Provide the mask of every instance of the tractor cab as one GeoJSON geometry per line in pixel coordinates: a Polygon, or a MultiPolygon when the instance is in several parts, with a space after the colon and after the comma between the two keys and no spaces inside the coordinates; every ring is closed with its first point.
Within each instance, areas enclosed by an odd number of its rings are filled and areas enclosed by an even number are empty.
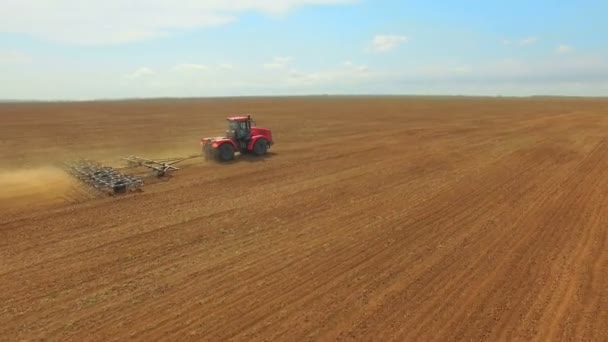
{"type": "Polygon", "coordinates": [[[227,137],[237,142],[238,142],[240,148],[247,148],[248,143],[251,139],[251,128],[255,126],[255,122],[252,120],[250,115],[246,116],[232,117],[227,118],[228,126],[227,137]]]}

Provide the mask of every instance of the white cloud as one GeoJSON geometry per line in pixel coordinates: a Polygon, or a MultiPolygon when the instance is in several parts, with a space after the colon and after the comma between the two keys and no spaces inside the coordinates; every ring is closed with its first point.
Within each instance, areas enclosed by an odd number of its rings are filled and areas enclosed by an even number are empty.
{"type": "Polygon", "coordinates": [[[517,45],[522,46],[531,45],[537,43],[540,39],[536,36],[530,36],[528,37],[522,38],[515,40],[508,39],[504,39],[500,42],[504,45],[517,45]]]}
{"type": "Polygon", "coordinates": [[[519,41],[520,44],[523,45],[530,45],[535,43],[538,42],[539,38],[534,36],[529,36],[531,37],[524,38],[519,41]]]}
{"type": "Polygon", "coordinates": [[[263,67],[266,69],[286,69],[291,61],[293,59],[290,57],[275,57],[272,61],[264,64],[263,67]]]}
{"type": "Polygon", "coordinates": [[[304,87],[317,86],[322,87],[339,85],[343,86],[348,85],[358,84],[375,76],[369,67],[362,65],[358,65],[350,61],[345,61],[340,65],[342,66],[309,72],[302,72],[295,70],[289,70],[286,81],[287,85],[294,87],[304,87]]]}
{"type": "Polygon", "coordinates": [[[292,86],[307,86],[324,83],[331,81],[332,74],[327,72],[301,72],[293,70],[289,72],[289,73],[286,83],[292,86]]]}
{"type": "Polygon", "coordinates": [[[305,87],[325,87],[334,85],[350,85],[359,83],[374,76],[370,68],[364,65],[355,64],[351,61],[345,61],[339,65],[319,70],[311,71],[302,71],[295,69],[286,69],[286,72],[280,76],[275,80],[278,84],[284,84],[294,89],[305,87]]]}
{"type": "Polygon", "coordinates": [[[331,93],[371,94],[380,93],[496,95],[528,95],[540,93],[552,94],[608,95],[608,60],[602,56],[583,56],[579,54],[571,54],[550,59],[544,58],[536,60],[514,59],[459,64],[456,60],[436,64],[366,65],[355,59],[315,68],[307,67],[305,59],[278,58],[279,62],[288,62],[287,67],[270,72],[252,61],[239,65],[239,72],[227,72],[216,64],[211,66],[203,73],[176,72],[173,65],[145,65],[126,74],[104,70],[73,68],[69,66],[51,70],[36,70],[8,68],[0,77],[11,81],[5,83],[0,92],[3,98],[33,98],[56,99],[155,97],[173,96],[177,97],[259,95],[289,95],[331,93]]]}
{"type": "Polygon", "coordinates": [[[541,94],[595,96],[608,96],[608,59],[597,56],[593,57],[589,56],[585,57],[574,55],[557,59],[545,59],[531,60],[517,59],[490,61],[469,65],[452,63],[432,65],[417,68],[405,67],[399,70],[384,70],[363,84],[366,92],[376,91],[381,93],[402,94],[443,94],[466,95],[494,95],[498,94],[520,96],[541,94]]]}
{"type": "Polygon", "coordinates": [[[427,76],[433,78],[441,78],[458,76],[470,74],[475,70],[470,66],[466,65],[426,65],[417,68],[417,71],[422,75],[427,76]]]}
{"type": "Polygon", "coordinates": [[[229,63],[223,63],[219,65],[219,68],[223,70],[234,70],[235,68],[233,64],[229,63]]]}
{"type": "Polygon", "coordinates": [[[588,84],[601,82],[608,83],[608,61],[600,57],[573,57],[550,60],[534,60],[512,59],[492,61],[470,65],[445,64],[441,65],[431,65],[420,67],[413,71],[406,71],[396,72],[388,77],[409,82],[446,81],[463,84],[475,83],[493,85],[508,82],[514,84],[561,83],[583,83],[588,84]]]}
{"type": "Polygon", "coordinates": [[[28,55],[20,51],[14,50],[0,50],[0,64],[19,64],[26,63],[31,61],[31,57],[28,55]]]}
{"type": "Polygon", "coordinates": [[[200,71],[206,71],[210,69],[207,66],[199,64],[187,63],[182,63],[184,64],[179,64],[175,66],[174,65],[174,70],[187,72],[200,71]]]}
{"type": "Polygon", "coordinates": [[[366,73],[370,71],[370,68],[366,66],[358,66],[354,69],[357,71],[362,73],[366,73]]]}
{"type": "Polygon", "coordinates": [[[146,67],[141,67],[126,75],[126,78],[131,79],[145,78],[148,77],[153,76],[157,74],[153,69],[146,67]]]}
{"type": "Polygon", "coordinates": [[[408,41],[408,37],[399,35],[376,35],[372,41],[372,50],[376,52],[386,52],[391,50],[395,48],[399,45],[403,43],[408,41]]]}
{"type": "Polygon", "coordinates": [[[562,54],[566,54],[571,52],[575,49],[571,46],[567,45],[560,45],[556,50],[557,53],[562,54]]]}
{"type": "Polygon", "coordinates": [[[210,94],[217,95],[238,95],[257,94],[263,92],[279,94],[297,93],[303,91],[315,92],[320,89],[326,89],[350,87],[364,84],[366,80],[371,80],[376,75],[368,66],[348,61],[340,64],[317,69],[298,68],[290,57],[276,57],[270,62],[272,71],[255,65],[243,66],[238,73],[232,72],[225,72],[233,65],[210,67],[206,70],[204,78],[198,77],[196,73],[176,72],[176,67],[164,68],[152,66],[139,68],[125,76],[127,80],[121,85],[127,89],[125,96],[130,96],[135,91],[153,96],[206,96],[210,94]],[[132,89],[135,80],[139,89],[132,89]]]}
{"type": "Polygon", "coordinates": [[[342,66],[348,70],[348,71],[356,73],[363,74],[370,72],[370,68],[368,66],[364,65],[360,65],[356,64],[349,60],[348,60],[344,62],[343,61],[342,66]]]}
{"type": "Polygon", "coordinates": [[[49,40],[86,45],[115,44],[167,36],[177,31],[227,24],[238,19],[240,13],[253,11],[273,15],[286,13],[298,7],[313,5],[334,5],[351,3],[357,0],[170,0],[125,1],[121,0],[88,1],[76,0],[56,0],[52,1],[32,0],[4,0],[2,4],[2,20],[0,20],[0,32],[21,33],[49,40]]]}

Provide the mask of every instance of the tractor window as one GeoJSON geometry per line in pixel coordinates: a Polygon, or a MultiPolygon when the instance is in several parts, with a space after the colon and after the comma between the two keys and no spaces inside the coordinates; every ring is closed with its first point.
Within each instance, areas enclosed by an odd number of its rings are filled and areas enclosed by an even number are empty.
{"type": "Polygon", "coordinates": [[[229,122],[229,129],[232,130],[250,131],[250,123],[246,121],[239,121],[241,122],[236,121],[233,121],[229,122]]]}

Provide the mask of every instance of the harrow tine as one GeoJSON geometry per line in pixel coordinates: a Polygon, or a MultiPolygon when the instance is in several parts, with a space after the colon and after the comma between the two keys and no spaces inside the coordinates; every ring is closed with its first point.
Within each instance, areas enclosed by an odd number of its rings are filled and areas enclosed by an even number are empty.
{"type": "Polygon", "coordinates": [[[143,186],[143,181],[139,177],[123,175],[115,169],[111,167],[103,166],[97,162],[82,159],[80,160],[65,163],[68,172],[84,183],[99,191],[108,191],[115,194],[126,192],[130,190],[136,190],[143,186]]]}

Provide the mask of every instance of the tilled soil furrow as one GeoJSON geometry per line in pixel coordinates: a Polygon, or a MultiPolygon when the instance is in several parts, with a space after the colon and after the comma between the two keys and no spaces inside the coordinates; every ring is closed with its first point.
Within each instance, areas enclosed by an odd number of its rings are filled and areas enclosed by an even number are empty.
{"type": "MultiPolygon", "coordinates": [[[[266,158],[243,157],[225,165],[189,160],[171,179],[150,181],[141,193],[111,198],[93,197],[77,185],[63,189],[23,183],[2,188],[20,190],[8,202],[2,197],[0,217],[0,335],[9,340],[378,340],[606,340],[608,266],[607,165],[605,99],[501,99],[364,97],[206,99],[42,104],[2,104],[0,134],[10,144],[0,144],[0,157],[18,168],[38,170],[78,155],[113,163],[127,155],[179,157],[199,153],[199,138],[223,132],[225,122],[218,112],[252,112],[260,125],[272,128],[277,143],[266,158]]],[[[11,178],[20,170],[7,170],[11,178]]]]}

